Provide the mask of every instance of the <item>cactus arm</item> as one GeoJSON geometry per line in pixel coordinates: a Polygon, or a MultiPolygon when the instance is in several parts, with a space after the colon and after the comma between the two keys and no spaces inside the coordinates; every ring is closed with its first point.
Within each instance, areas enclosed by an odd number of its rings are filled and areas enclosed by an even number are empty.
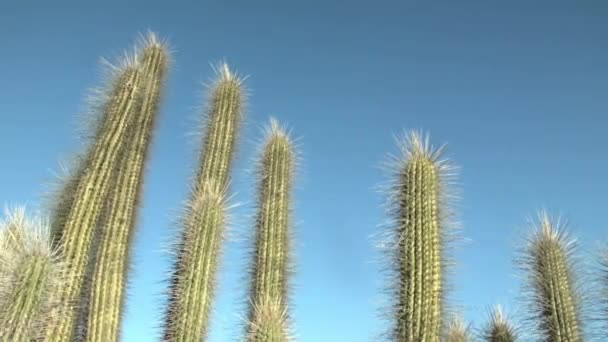
{"type": "MultiPolygon", "coordinates": [[[[131,63],[123,68],[116,80],[114,90],[109,103],[105,108],[103,124],[97,135],[87,160],[87,166],[80,178],[74,193],[72,204],[66,216],[65,223],[61,231],[60,249],[65,258],[67,265],[66,277],[69,281],[57,295],[61,306],[73,305],[79,301],[86,271],[91,243],[96,225],[103,207],[105,199],[111,184],[112,174],[123,148],[127,128],[139,107],[140,79],[141,75],[136,63],[131,63]]],[[[78,308],[72,312],[53,316],[54,321],[47,333],[47,341],[70,341],[75,331],[75,324],[78,308]]]]}
{"type": "Polygon", "coordinates": [[[234,147],[238,129],[241,119],[244,96],[241,81],[225,65],[221,65],[219,72],[219,76],[212,90],[207,121],[206,133],[190,200],[182,221],[183,225],[175,250],[174,267],[171,274],[168,301],[163,324],[163,341],[202,341],[208,332],[209,319],[215,286],[216,273],[226,222],[225,214],[226,206],[224,199],[234,152],[234,147]]]}
{"type": "Polygon", "coordinates": [[[249,314],[248,341],[255,342],[273,342],[286,341],[289,335],[287,323],[287,296],[289,267],[290,217],[291,202],[290,197],[293,174],[294,160],[294,154],[292,145],[287,135],[280,130],[276,122],[272,121],[269,135],[263,148],[259,171],[259,204],[255,230],[256,233],[249,314]]]}
{"type": "Polygon", "coordinates": [[[102,223],[97,241],[98,245],[95,255],[87,310],[85,341],[117,341],[119,337],[121,315],[124,304],[124,294],[128,264],[129,251],[143,180],[144,166],[158,109],[159,98],[167,62],[167,55],[163,46],[156,39],[152,33],[145,43],[140,61],[143,73],[142,82],[145,82],[140,114],[134,122],[128,133],[132,138],[120,162],[121,166],[115,175],[116,180],[108,200],[108,212],[102,223]]]}

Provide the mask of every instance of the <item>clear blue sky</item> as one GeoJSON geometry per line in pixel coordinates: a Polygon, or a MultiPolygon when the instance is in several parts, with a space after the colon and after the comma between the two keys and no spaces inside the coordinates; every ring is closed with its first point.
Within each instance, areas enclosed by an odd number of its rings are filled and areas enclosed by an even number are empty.
{"type": "Polygon", "coordinates": [[[103,2],[71,4],[4,1],[0,8],[0,203],[25,203],[35,210],[59,163],[80,149],[75,130],[88,88],[100,84],[99,56],[114,58],[133,43],[138,33],[150,28],[169,40],[175,51],[147,173],[144,198],[134,249],[134,264],[123,331],[125,341],[155,341],[163,305],[163,284],[169,265],[163,247],[171,233],[194,166],[196,141],[190,137],[202,98],[202,83],[213,75],[209,64],[224,59],[248,77],[247,84],[251,94],[233,176],[234,202],[241,205],[232,211],[234,221],[222,262],[210,340],[229,341],[239,334],[236,322],[244,311],[247,233],[251,230],[254,180],[250,171],[260,130],[271,114],[289,125],[299,139],[302,158],[295,196],[297,270],[292,302],[297,334],[302,341],[368,341],[383,328],[377,312],[382,282],[372,237],[383,220],[382,197],[374,189],[387,179],[380,166],[388,153],[397,151],[392,136],[410,128],[429,130],[435,143],[449,143],[448,155],[461,167],[459,215],[467,241],[456,253],[457,263],[450,297],[478,327],[488,306],[499,302],[515,314],[520,285],[513,263],[515,249],[526,230],[526,218],[542,207],[566,215],[586,257],[591,257],[602,241],[607,241],[608,145],[608,4],[597,1],[475,1],[446,1],[443,5],[409,1],[310,1],[288,2],[238,1],[185,3],[103,2]]]}

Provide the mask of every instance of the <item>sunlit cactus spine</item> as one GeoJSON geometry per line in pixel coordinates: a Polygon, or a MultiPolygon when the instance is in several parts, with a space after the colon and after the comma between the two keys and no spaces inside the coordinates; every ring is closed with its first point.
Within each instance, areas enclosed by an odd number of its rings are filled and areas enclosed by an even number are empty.
{"type": "Polygon", "coordinates": [[[26,218],[24,208],[18,208],[11,211],[6,210],[6,217],[0,224],[0,341],[7,342],[27,342],[41,339],[52,315],[61,313],[52,311],[55,305],[51,295],[65,284],[62,272],[63,264],[56,249],[52,247],[49,236],[50,231],[48,223],[40,218],[26,218]]]}
{"type": "Polygon", "coordinates": [[[168,62],[168,54],[165,47],[153,33],[148,33],[139,50],[139,61],[142,72],[142,97],[140,110],[127,132],[130,139],[121,158],[108,198],[106,212],[102,218],[98,235],[95,241],[96,247],[88,296],[86,318],[85,341],[118,341],[121,319],[123,310],[129,258],[129,253],[143,182],[144,170],[160,100],[162,85],[168,62]]]}
{"type": "Polygon", "coordinates": [[[289,316],[287,305],[290,267],[291,201],[291,191],[293,180],[295,158],[293,145],[288,135],[278,126],[277,122],[273,120],[270,125],[268,133],[262,149],[258,169],[259,186],[258,191],[258,209],[255,224],[255,242],[252,267],[247,338],[249,342],[275,342],[286,341],[290,339],[290,335],[288,323],[289,316]]]}
{"type": "Polygon", "coordinates": [[[481,332],[481,338],[486,342],[515,342],[517,339],[517,332],[515,328],[508,320],[505,316],[500,306],[496,306],[489,314],[489,320],[486,324],[481,332]]]}
{"type": "Polygon", "coordinates": [[[444,337],[445,342],[468,342],[472,341],[472,336],[470,331],[470,327],[465,324],[459,317],[455,316],[450,321],[447,325],[445,333],[445,339],[444,337]]]}
{"type": "Polygon", "coordinates": [[[205,339],[209,325],[209,319],[216,281],[216,273],[226,226],[226,194],[238,130],[241,122],[245,95],[241,79],[224,64],[218,67],[218,76],[211,88],[211,93],[206,121],[206,133],[203,141],[197,174],[192,187],[192,193],[181,221],[181,230],[174,247],[175,259],[169,285],[168,301],[163,324],[163,341],[200,341],[205,339]]]}
{"type": "Polygon", "coordinates": [[[389,335],[393,341],[436,341],[440,339],[445,311],[444,307],[446,256],[445,249],[451,229],[448,220],[450,215],[448,188],[452,173],[449,163],[441,157],[443,148],[434,149],[430,144],[428,136],[423,136],[417,132],[410,132],[401,144],[401,155],[394,160],[394,175],[389,192],[389,206],[392,222],[390,226],[388,246],[389,253],[391,306],[390,311],[391,322],[389,335]]]}
{"type": "Polygon", "coordinates": [[[575,246],[574,241],[568,237],[563,226],[559,220],[552,220],[546,212],[540,212],[532,234],[529,238],[522,261],[527,273],[530,297],[529,302],[532,319],[538,330],[540,340],[555,342],[570,342],[582,340],[582,334],[579,301],[580,297],[576,277],[574,273],[573,254],[575,246]]]}
{"type": "Polygon", "coordinates": [[[129,137],[128,130],[141,108],[142,75],[139,63],[134,57],[126,57],[120,66],[113,68],[110,83],[101,95],[99,110],[101,118],[94,137],[88,150],[82,158],[78,173],[64,190],[72,192],[68,195],[63,194],[61,199],[65,199],[59,209],[62,213],[53,215],[60,222],[60,226],[53,222],[54,240],[58,242],[59,249],[65,260],[66,266],[65,271],[66,285],[53,295],[57,296],[57,310],[67,307],[74,308],[59,315],[51,315],[51,321],[46,336],[46,341],[72,341],[75,333],[76,322],[91,250],[93,238],[102,212],[106,204],[107,196],[112,186],[116,169],[120,162],[121,156],[125,149],[126,141],[129,137]]]}

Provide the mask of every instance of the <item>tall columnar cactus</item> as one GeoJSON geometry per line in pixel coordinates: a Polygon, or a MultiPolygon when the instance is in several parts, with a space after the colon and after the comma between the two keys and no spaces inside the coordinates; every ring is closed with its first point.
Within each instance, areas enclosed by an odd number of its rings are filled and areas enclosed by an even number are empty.
{"type": "Polygon", "coordinates": [[[390,288],[392,293],[391,314],[392,321],[390,334],[393,341],[438,341],[441,335],[442,319],[444,315],[444,283],[446,235],[449,233],[447,224],[448,208],[446,190],[447,182],[451,176],[449,164],[441,158],[442,148],[434,149],[429,143],[428,137],[423,137],[418,133],[411,131],[401,146],[401,154],[395,162],[396,166],[394,179],[390,189],[389,206],[393,221],[389,236],[391,276],[390,288]]]}
{"type": "Polygon", "coordinates": [[[193,185],[192,194],[182,220],[182,229],[175,248],[175,264],[171,276],[168,302],[163,325],[163,341],[200,341],[205,338],[208,328],[210,311],[215,287],[216,271],[226,224],[226,213],[225,194],[229,179],[229,173],[233,157],[235,142],[242,115],[244,96],[241,80],[225,64],[220,66],[218,78],[212,88],[206,127],[206,132],[201,153],[197,175],[193,185]]]}
{"type": "MultiPolygon", "coordinates": [[[[58,302],[57,309],[69,306],[78,306],[80,301],[89,259],[92,240],[114,179],[115,171],[120,163],[121,156],[125,149],[126,142],[130,137],[129,127],[133,126],[132,122],[140,111],[142,87],[141,79],[142,75],[139,63],[135,58],[126,58],[122,65],[114,70],[114,75],[105,95],[105,103],[101,108],[101,120],[93,141],[83,160],[78,175],[66,190],[73,191],[63,203],[62,214],[57,216],[62,225],[54,229],[60,250],[66,262],[65,278],[67,282],[56,294],[58,302]]],[[[77,308],[60,315],[53,315],[46,337],[47,341],[71,341],[75,332],[75,323],[79,309],[77,308]]]]}
{"type": "Polygon", "coordinates": [[[489,320],[484,327],[481,333],[482,341],[491,342],[515,342],[517,338],[517,331],[504,315],[500,306],[496,306],[490,313],[489,316],[489,320]]]}
{"type": "Polygon", "coordinates": [[[256,233],[253,259],[247,340],[253,342],[277,342],[289,340],[287,298],[290,258],[290,242],[291,224],[290,220],[291,190],[293,180],[294,162],[294,152],[292,144],[287,134],[281,130],[275,121],[271,121],[269,132],[261,153],[258,175],[259,179],[258,210],[256,218],[255,235],[256,233]]]}
{"type": "Polygon", "coordinates": [[[572,256],[574,248],[574,240],[569,239],[559,221],[554,221],[550,219],[546,212],[541,212],[534,231],[529,239],[522,261],[527,274],[530,288],[530,305],[533,318],[539,330],[540,337],[543,341],[560,342],[582,341],[581,323],[579,311],[579,296],[573,266],[572,256]]]}
{"type": "Polygon", "coordinates": [[[100,231],[96,239],[97,247],[93,262],[93,268],[88,297],[85,337],[87,341],[118,341],[122,309],[124,305],[124,295],[130,245],[136,218],[138,204],[142,188],[144,168],[156,116],[157,116],[162,84],[168,60],[166,49],[153,33],[149,33],[140,50],[140,61],[142,72],[142,97],[140,111],[128,131],[130,139],[122,156],[110,190],[105,213],[100,224],[100,231]]]}
{"type": "Polygon", "coordinates": [[[12,211],[6,211],[6,220],[0,223],[0,341],[7,342],[27,342],[41,339],[48,323],[54,303],[50,294],[56,291],[64,285],[62,275],[62,263],[56,250],[52,248],[49,239],[49,228],[47,222],[39,218],[30,219],[25,216],[23,208],[12,211]]]}
{"type": "Polygon", "coordinates": [[[445,342],[468,342],[472,340],[470,329],[461,319],[457,317],[453,317],[451,321],[447,324],[445,335],[445,342]]]}

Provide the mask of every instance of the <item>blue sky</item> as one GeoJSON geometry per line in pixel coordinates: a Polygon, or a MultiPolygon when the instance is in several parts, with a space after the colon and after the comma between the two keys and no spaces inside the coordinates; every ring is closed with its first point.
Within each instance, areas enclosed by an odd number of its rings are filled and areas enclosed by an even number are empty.
{"type": "Polygon", "coordinates": [[[375,189],[388,179],[380,166],[389,153],[397,153],[393,137],[410,128],[427,130],[436,144],[448,143],[448,155],[461,169],[458,189],[462,198],[456,207],[466,240],[455,253],[457,265],[451,280],[454,288],[449,297],[477,327],[483,322],[485,308],[499,302],[517,317],[520,285],[513,261],[516,248],[526,234],[526,218],[542,207],[566,216],[587,260],[608,237],[606,219],[608,119],[608,5],[602,1],[506,1],[465,1],[431,4],[413,1],[285,2],[129,2],[35,4],[26,1],[0,4],[0,180],[0,203],[27,204],[32,211],[38,207],[61,162],[80,149],[76,133],[88,89],[100,83],[99,57],[113,58],[132,45],[138,34],[150,28],[169,40],[175,52],[146,176],[144,198],[134,246],[134,263],[123,329],[124,341],[154,341],[163,306],[163,282],[170,266],[163,248],[173,230],[193,172],[196,143],[191,134],[204,97],[202,83],[212,77],[210,63],[225,60],[248,78],[246,83],[251,93],[233,175],[233,223],[223,257],[210,341],[233,340],[240,332],[236,323],[244,312],[247,238],[252,225],[254,177],[251,171],[261,128],[271,115],[288,124],[298,141],[302,159],[295,192],[295,257],[297,264],[292,301],[296,331],[301,341],[369,341],[384,327],[377,314],[382,278],[373,236],[386,218],[382,208],[383,196],[375,189]]]}

